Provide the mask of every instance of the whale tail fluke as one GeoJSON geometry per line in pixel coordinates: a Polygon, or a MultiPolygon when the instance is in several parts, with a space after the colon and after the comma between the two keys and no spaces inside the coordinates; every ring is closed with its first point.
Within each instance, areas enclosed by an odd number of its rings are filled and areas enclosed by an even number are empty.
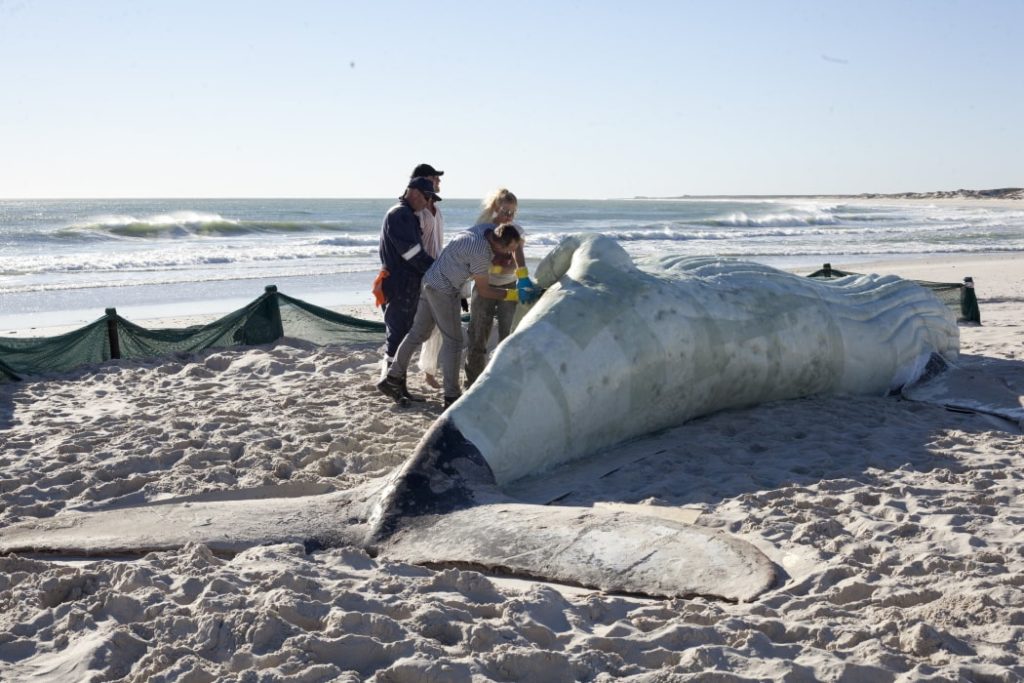
{"type": "Polygon", "coordinates": [[[389,541],[387,557],[417,564],[439,567],[460,567],[597,589],[607,592],[663,597],[703,596],[733,601],[750,601],[771,587],[776,581],[775,565],[754,546],[742,540],[717,531],[666,518],[632,514],[613,509],[556,507],[509,502],[485,505],[405,522],[389,541]]]}

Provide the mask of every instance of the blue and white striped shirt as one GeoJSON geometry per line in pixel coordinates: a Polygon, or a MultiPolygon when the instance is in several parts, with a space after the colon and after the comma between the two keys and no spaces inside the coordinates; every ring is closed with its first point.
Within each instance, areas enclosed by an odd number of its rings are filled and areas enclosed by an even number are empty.
{"type": "Polygon", "coordinates": [[[435,262],[427,271],[423,278],[424,284],[440,292],[453,296],[458,296],[462,286],[468,280],[476,276],[488,274],[494,254],[485,236],[468,231],[460,233],[443,249],[435,262]]]}

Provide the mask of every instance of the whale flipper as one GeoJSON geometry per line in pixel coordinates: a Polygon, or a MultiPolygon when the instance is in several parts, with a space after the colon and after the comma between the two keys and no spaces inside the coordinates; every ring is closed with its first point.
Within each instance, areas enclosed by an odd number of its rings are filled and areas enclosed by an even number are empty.
{"type": "Polygon", "coordinates": [[[168,501],[141,506],[84,513],[68,513],[49,518],[25,521],[0,530],[0,552],[56,553],[86,556],[137,555],[153,551],[179,548],[189,543],[203,543],[215,552],[232,554],[257,545],[296,542],[315,547],[361,544],[368,528],[353,504],[351,492],[345,492],[299,497],[210,501],[168,501]]]}
{"type": "Polygon", "coordinates": [[[461,566],[615,592],[661,597],[685,597],[697,595],[735,601],[749,601],[772,586],[776,571],[770,560],[753,545],[718,531],[653,516],[630,514],[615,510],[545,506],[511,503],[483,505],[425,519],[404,526],[392,538],[386,556],[428,566],[461,566]]]}

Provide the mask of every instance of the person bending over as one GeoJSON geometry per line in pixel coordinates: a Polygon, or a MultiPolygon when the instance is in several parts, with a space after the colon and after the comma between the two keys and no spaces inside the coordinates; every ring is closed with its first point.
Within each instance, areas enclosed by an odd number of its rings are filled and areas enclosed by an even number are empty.
{"type": "Polygon", "coordinates": [[[518,290],[492,287],[487,279],[493,259],[500,255],[509,256],[521,248],[521,234],[515,225],[506,223],[479,232],[465,231],[456,236],[443,250],[423,278],[424,285],[412,327],[397,349],[394,360],[385,378],[376,384],[378,390],[401,404],[407,403],[406,375],[411,357],[437,326],[442,333],[441,364],[445,408],[460,397],[459,376],[459,361],[463,344],[460,307],[460,291],[465,281],[473,279],[477,295],[490,299],[516,302],[518,298],[518,290]]]}

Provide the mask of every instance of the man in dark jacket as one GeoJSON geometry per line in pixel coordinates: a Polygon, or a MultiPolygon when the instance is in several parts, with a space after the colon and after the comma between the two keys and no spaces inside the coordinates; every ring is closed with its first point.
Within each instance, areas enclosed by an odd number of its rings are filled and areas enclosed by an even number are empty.
{"type": "Polygon", "coordinates": [[[386,328],[386,361],[393,359],[399,345],[412,326],[420,296],[421,278],[434,261],[423,247],[421,228],[416,213],[424,209],[431,199],[437,198],[432,180],[422,177],[415,177],[410,180],[404,194],[385,216],[382,227],[379,248],[383,279],[380,284],[384,299],[383,309],[386,328]]]}

